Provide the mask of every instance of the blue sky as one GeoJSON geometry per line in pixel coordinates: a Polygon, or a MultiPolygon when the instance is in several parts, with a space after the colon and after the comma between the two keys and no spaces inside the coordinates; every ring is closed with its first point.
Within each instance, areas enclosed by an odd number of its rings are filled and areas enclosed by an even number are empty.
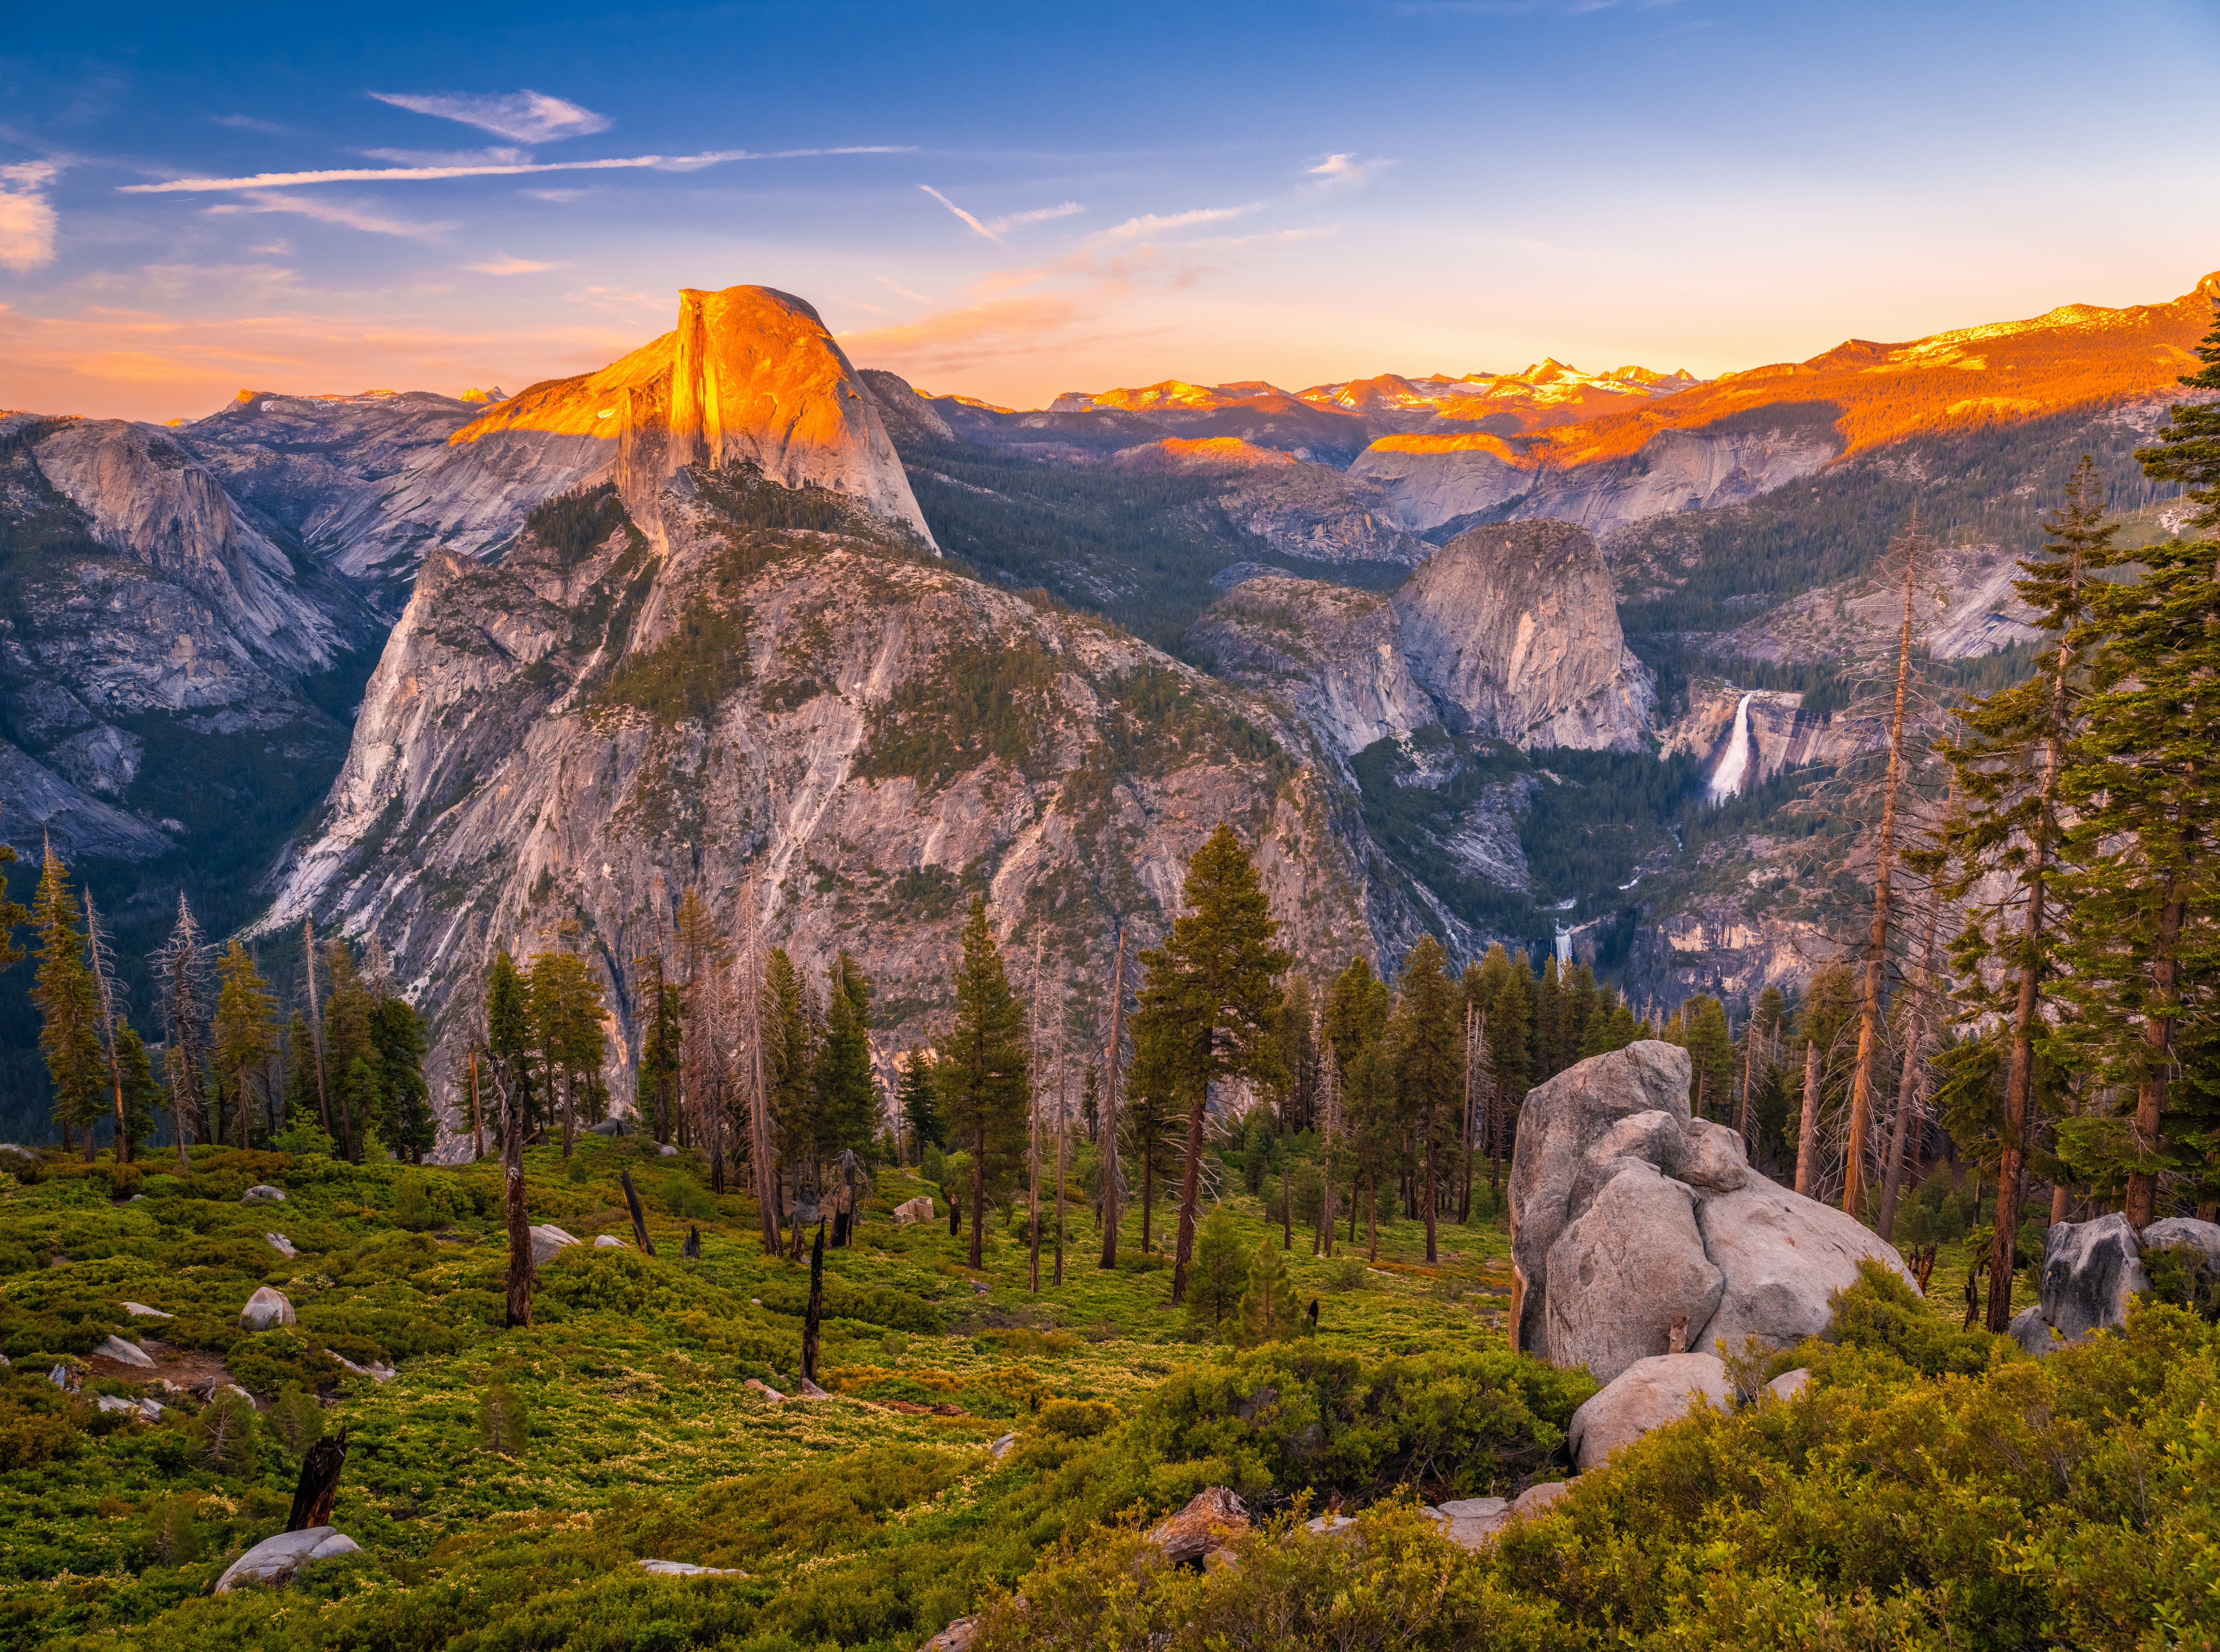
{"type": "Polygon", "coordinates": [[[2220,9],[2208,3],[1824,5],[1403,0],[1400,3],[1200,7],[833,6],[230,9],[35,7],[13,18],[0,47],[0,406],[153,418],[204,412],[239,386],[298,390],[521,384],[597,365],[669,327],[677,288],[759,281],[808,296],[862,364],[892,366],[928,388],[1036,406],[1063,389],[1260,377],[1293,386],[1375,373],[1513,370],[1549,353],[1593,369],[1632,363],[1708,373],[1814,353],[1849,335],[1892,340],[2079,302],[2169,299],[2220,263],[2220,9]]]}

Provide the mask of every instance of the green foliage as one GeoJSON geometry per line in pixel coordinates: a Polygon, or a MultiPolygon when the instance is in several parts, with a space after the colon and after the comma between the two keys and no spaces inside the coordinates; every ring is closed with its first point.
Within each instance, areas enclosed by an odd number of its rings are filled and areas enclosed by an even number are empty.
{"type": "Polygon", "coordinates": [[[1245,1281],[1244,1250],[1229,1207],[1214,1205],[1197,1231],[1194,1261],[1188,1275],[1185,1300],[1186,1321],[1191,1334],[1213,1340],[1225,1329],[1238,1329],[1242,1295],[1245,1281]]]}
{"type": "Polygon", "coordinates": [[[1286,1253],[1269,1237],[1260,1242],[1251,1257],[1238,1312],[1241,1340],[1250,1345],[1286,1340],[1299,1334],[1303,1320],[1295,1286],[1286,1253]]]}
{"type": "Polygon", "coordinates": [[[706,720],[747,679],[750,668],[745,613],[726,608],[705,592],[695,595],[680,614],[670,634],[652,648],[632,651],[588,700],[589,712],[629,708],[662,725],[706,720]]]}
{"type": "Polygon", "coordinates": [[[487,1387],[481,1396],[477,1415],[479,1438],[483,1449],[506,1457],[514,1457],[523,1448],[528,1433],[524,1406],[508,1386],[497,1383],[487,1387]]]}
{"type": "Polygon", "coordinates": [[[258,1416],[252,1401],[240,1394],[226,1390],[220,1393],[200,1413],[196,1423],[196,1443],[203,1460],[216,1471],[237,1473],[245,1469],[252,1461],[258,1416]]]}
{"type": "Polygon", "coordinates": [[[298,1386],[289,1384],[282,1389],[268,1416],[268,1424],[289,1453],[299,1458],[324,1434],[323,1410],[312,1393],[298,1386]]]}
{"type": "Polygon", "coordinates": [[[605,483],[573,489],[549,499],[532,511],[526,519],[526,527],[568,568],[583,562],[623,524],[626,514],[613,483],[605,483]]]}
{"type": "Polygon", "coordinates": [[[1131,1425],[1135,1442],[1166,1462],[1194,1462],[1208,1477],[1250,1497],[1273,1488],[1374,1496],[1406,1484],[1447,1497],[1487,1494],[1531,1475],[1557,1448],[1572,1412],[1597,1387],[1583,1372],[1562,1372],[1512,1354],[1425,1354],[1375,1361],[1303,1338],[1179,1369],[1157,1387],[1131,1425]]]}
{"type": "Polygon", "coordinates": [[[959,641],[945,646],[931,669],[918,672],[872,710],[868,747],[857,772],[864,778],[908,777],[928,789],[944,784],[957,774],[992,760],[1031,775],[1037,759],[1048,755],[1043,741],[1066,664],[1029,639],[992,649],[959,641]]]}
{"type": "Polygon", "coordinates": [[[2142,1251],[2142,1262],[2154,1300],[2192,1312],[2207,1322],[2220,1321],[2220,1275],[2202,1247],[2188,1242],[2167,1245],[2154,1245],[2142,1251]]]}
{"type": "MultiPolygon", "coordinates": [[[[1885,1354],[1926,1376],[1981,1372],[1995,1357],[2008,1355],[2013,1345],[1980,1329],[1958,1329],[1937,1318],[1928,1305],[1899,1276],[1869,1256],[1858,1262],[1859,1281],[1837,1295],[1834,1318],[1825,1340],[1843,1349],[1885,1354]]],[[[1775,1359],[1782,1369],[1789,1368],[1789,1362],[1783,1356],[1775,1359]]],[[[1826,1364],[1826,1356],[1818,1355],[1819,1365],[1826,1364]]]]}

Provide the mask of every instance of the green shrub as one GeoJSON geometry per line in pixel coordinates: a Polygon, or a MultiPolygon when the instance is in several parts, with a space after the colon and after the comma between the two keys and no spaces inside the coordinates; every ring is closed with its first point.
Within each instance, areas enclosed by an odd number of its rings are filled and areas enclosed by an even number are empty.
{"type": "Polygon", "coordinates": [[[1131,1432],[1153,1458],[1199,1462],[1244,1495],[1308,1488],[1368,1496],[1407,1483],[1452,1496],[1486,1494],[1519,1485],[1557,1450],[1572,1412],[1598,1386],[1583,1372],[1564,1372],[1512,1353],[1433,1354],[1373,1362],[1302,1339],[1176,1369],[1151,1393],[1136,1416],[1131,1432]]]}
{"type": "Polygon", "coordinates": [[[2220,1271],[2215,1270],[2202,1247],[2185,1242],[2169,1246],[2154,1247],[2142,1252],[2142,1262],[2151,1285],[2151,1295],[2159,1301],[2189,1310],[2207,1321],[2220,1320],[2220,1271]]]}
{"type": "MultiPolygon", "coordinates": [[[[1836,1295],[1833,1322],[1822,1340],[1844,1349],[1884,1354],[1926,1375],[1982,1371],[1996,1357],[2009,1357],[2017,1345],[1980,1329],[1961,1330],[1939,1320],[1912,1287],[1877,1260],[1868,1257],[1858,1262],[1859,1281],[1836,1295]]],[[[1771,1363],[1779,1371],[1802,1362],[1826,1363],[1824,1352],[1808,1342],[1798,1350],[1776,1355],[1771,1363]]]]}

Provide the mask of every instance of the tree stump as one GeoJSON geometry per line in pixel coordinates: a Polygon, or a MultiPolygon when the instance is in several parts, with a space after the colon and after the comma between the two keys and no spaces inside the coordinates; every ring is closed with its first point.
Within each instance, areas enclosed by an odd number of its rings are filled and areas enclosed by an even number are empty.
{"type": "Polygon", "coordinates": [[[318,1440],[305,1454],[286,1530],[298,1531],[331,1524],[330,1518],[337,1487],[344,1467],[347,1446],[347,1431],[342,1428],[338,1433],[318,1440]]]}

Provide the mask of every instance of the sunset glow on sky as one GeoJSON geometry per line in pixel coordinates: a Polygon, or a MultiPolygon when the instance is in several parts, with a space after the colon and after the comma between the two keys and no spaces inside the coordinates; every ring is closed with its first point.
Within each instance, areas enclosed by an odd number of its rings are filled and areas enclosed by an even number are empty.
{"type": "Polygon", "coordinates": [[[641,8],[18,9],[0,43],[0,408],[157,419],[206,413],[240,387],[302,392],[524,384],[601,365],[671,326],[678,287],[761,283],[810,298],[858,365],[889,367],[931,390],[1033,407],[1069,389],[1261,377],[1291,388],[1363,375],[1517,370],[1539,358],[1716,372],[1816,353],[1849,335],[1892,340],[2080,302],[2113,305],[2171,299],[2220,264],[2220,145],[2201,140],[2220,64],[2220,9],[2206,3],[1799,5],[1567,0],[1392,0],[1381,3],[1115,7],[708,5],[641,8]]]}

